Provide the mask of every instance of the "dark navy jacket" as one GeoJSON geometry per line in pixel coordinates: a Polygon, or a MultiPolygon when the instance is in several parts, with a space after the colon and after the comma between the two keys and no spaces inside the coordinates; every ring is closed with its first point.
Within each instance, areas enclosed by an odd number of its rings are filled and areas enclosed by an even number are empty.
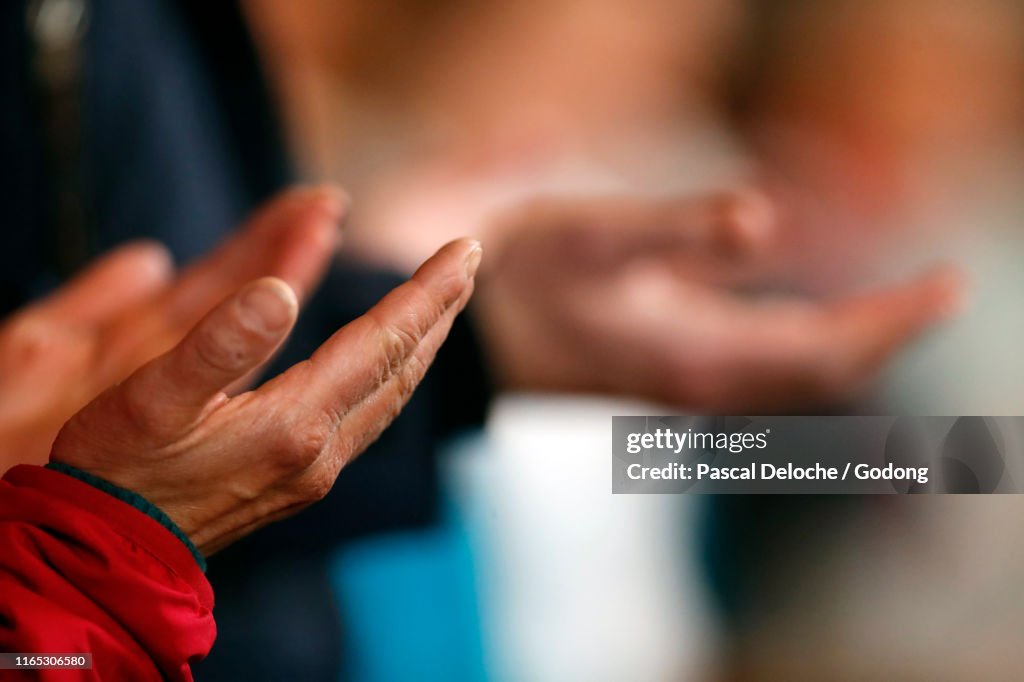
{"type": "MultiPolygon", "coordinates": [[[[181,263],[206,252],[259,203],[289,183],[291,172],[275,115],[251,41],[235,3],[222,0],[90,0],[90,20],[78,54],[82,87],[71,112],[54,117],[53,110],[65,105],[40,85],[33,66],[36,47],[26,28],[27,1],[6,0],[0,12],[0,315],[57,285],[68,271],[61,256],[61,200],[70,182],[80,204],[88,254],[95,255],[126,239],[151,236],[167,245],[181,263]],[[54,139],[77,127],[72,138],[80,140],[70,174],[54,139]]],[[[216,591],[220,637],[212,659],[198,674],[209,679],[280,679],[285,669],[289,679],[335,679],[337,629],[324,570],[324,554],[351,536],[431,522],[437,491],[434,451],[438,440],[454,428],[479,422],[489,394],[469,324],[460,322],[409,407],[374,447],[344,472],[328,499],[299,516],[253,536],[210,562],[210,577],[216,591]]],[[[297,328],[273,373],[305,357],[343,323],[360,314],[400,279],[351,264],[336,267],[303,313],[297,328]]]]}

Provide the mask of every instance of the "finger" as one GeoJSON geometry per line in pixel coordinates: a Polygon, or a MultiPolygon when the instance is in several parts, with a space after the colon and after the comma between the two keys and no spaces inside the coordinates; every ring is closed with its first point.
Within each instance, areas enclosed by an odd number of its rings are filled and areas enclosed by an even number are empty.
{"type": "Polygon", "coordinates": [[[548,200],[536,202],[514,217],[512,227],[538,230],[551,234],[552,238],[568,242],[562,250],[581,254],[587,262],[602,264],[635,257],[662,256],[676,252],[702,254],[728,258],[744,256],[764,248],[773,236],[775,220],[773,205],[767,196],[752,190],[726,192],[706,197],[679,199],[624,198],[580,199],[566,201],[548,200]]]}
{"type": "MultiPolygon", "coordinates": [[[[963,300],[963,279],[953,270],[942,270],[920,278],[901,287],[829,304],[787,299],[745,300],[725,291],[675,285],[674,304],[669,296],[653,297],[654,305],[687,309],[690,314],[675,329],[659,335],[665,345],[647,344],[648,354],[665,359],[657,364],[666,370],[659,372],[632,371],[626,378],[641,382],[635,390],[693,410],[714,413],[772,413],[782,410],[815,408],[850,398],[862,389],[887,360],[932,326],[956,312],[963,300]]],[[[652,301],[649,293],[641,300],[652,301]]]]}
{"type": "Polygon", "coordinates": [[[833,305],[826,314],[828,326],[832,331],[834,343],[845,349],[851,371],[868,372],[879,366],[894,353],[907,345],[929,328],[957,313],[963,307],[966,287],[962,273],[952,268],[942,268],[895,289],[863,296],[833,305]]]}
{"type": "MultiPolygon", "coordinates": [[[[465,305],[472,291],[472,282],[482,255],[478,242],[462,239],[447,245],[420,267],[411,279],[391,292],[366,314],[341,329],[319,348],[310,359],[261,388],[260,392],[272,400],[281,394],[300,395],[304,406],[336,424],[398,378],[402,381],[399,392],[407,397],[425,372],[433,352],[443,339],[454,317],[465,305]]],[[[389,420],[396,414],[385,410],[380,414],[389,420]]]]}
{"type": "Polygon", "coordinates": [[[99,324],[118,313],[154,296],[167,287],[173,275],[173,265],[167,250],[157,242],[137,241],[118,248],[91,265],[39,304],[39,312],[70,323],[99,324]]]}
{"type": "Polygon", "coordinates": [[[332,185],[294,190],[299,195],[293,229],[286,228],[279,242],[270,247],[277,252],[276,273],[268,273],[280,278],[290,285],[300,302],[304,301],[317,286],[333,260],[341,241],[342,234],[339,228],[348,211],[350,200],[342,190],[332,185]]]}
{"type": "MultiPolygon", "coordinates": [[[[424,376],[448,333],[454,320],[471,294],[471,285],[454,305],[450,306],[424,336],[407,358],[381,379],[379,386],[355,403],[340,410],[336,407],[318,407],[311,421],[309,414],[299,415],[298,419],[286,423],[308,424],[321,434],[301,439],[297,460],[304,469],[291,483],[290,487],[298,492],[297,502],[281,512],[281,517],[290,515],[310,503],[322,498],[329,492],[341,470],[375,441],[399,414],[424,376]]],[[[305,399],[296,404],[306,405],[305,399]]]]}
{"type": "Polygon", "coordinates": [[[210,255],[184,271],[167,303],[167,309],[174,318],[190,324],[217,302],[248,281],[263,276],[275,276],[285,281],[302,300],[313,289],[329,264],[339,240],[338,224],[347,209],[348,200],[340,190],[331,186],[294,189],[284,193],[257,212],[244,228],[227,240],[210,255]]]}
{"type": "Polygon", "coordinates": [[[175,348],[142,367],[121,386],[134,415],[140,415],[151,432],[178,434],[195,424],[227,386],[267,360],[284,340],[294,324],[298,309],[296,296],[286,282],[275,278],[264,278],[249,284],[217,306],[197,324],[175,348]]]}
{"type": "Polygon", "coordinates": [[[337,439],[330,444],[332,455],[329,462],[335,474],[348,461],[376,440],[395,418],[408,401],[432,364],[439,349],[447,338],[455,318],[461,312],[472,293],[472,282],[454,306],[450,306],[424,336],[406,360],[387,377],[380,387],[348,412],[345,419],[346,430],[352,434],[359,434],[354,451],[352,438],[337,439]]]}
{"type": "Polygon", "coordinates": [[[121,319],[107,333],[110,343],[111,372],[125,374],[144,362],[174,346],[209,310],[246,283],[263,276],[279,276],[300,296],[312,289],[330,262],[339,238],[337,224],[345,210],[347,200],[337,188],[325,187],[298,188],[283,193],[257,212],[242,229],[201,261],[187,268],[165,295],[141,312],[121,319]]]}

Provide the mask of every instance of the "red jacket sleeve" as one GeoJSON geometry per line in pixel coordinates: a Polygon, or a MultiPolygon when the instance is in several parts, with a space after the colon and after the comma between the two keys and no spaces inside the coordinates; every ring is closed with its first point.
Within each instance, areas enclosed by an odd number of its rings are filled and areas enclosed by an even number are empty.
{"type": "Polygon", "coordinates": [[[0,653],[92,653],[93,670],[24,672],[24,679],[85,680],[192,680],[189,664],[207,655],[215,637],[212,590],[189,550],[160,523],[105,492],[57,471],[31,466],[17,466],[0,479],[0,653]]]}

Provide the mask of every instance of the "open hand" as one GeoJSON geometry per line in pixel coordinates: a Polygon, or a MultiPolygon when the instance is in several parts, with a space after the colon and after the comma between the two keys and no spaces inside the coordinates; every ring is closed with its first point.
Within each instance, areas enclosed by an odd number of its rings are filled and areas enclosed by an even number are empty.
{"type": "Polygon", "coordinates": [[[218,305],[172,350],[143,366],[121,384],[104,392],[63,426],[50,457],[138,493],[166,512],[204,554],[209,554],[265,524],[288,515],[327,494],[343,466],[363,451],[397,415],[427,370],[455,318],[469,300],[481,254],[478,243],[462,239],[445,246],[406,283],[390,293],[368,313],[339,330],[309,358],[255,390],[230,397],[223,391],[267,360],[293,327],[299,305],[291,288],[281,279],[265,278],[253,282],[218,305]]]}
{"type": "Polygon", "coordinates": [[[957,308],[961,286],[956,272],[938,271],[885,291],[831,301],[740,295],[704,275],[755,260],[773,238],[772,209],[762,197],[746,193],[687,200],[617,199],[537,202],[507,217],[481,279],[475,308],[500,380],[510,387],[630,394],[698,412],[749,414],[826,407],[856,394],[895,353],[957,308]]]}

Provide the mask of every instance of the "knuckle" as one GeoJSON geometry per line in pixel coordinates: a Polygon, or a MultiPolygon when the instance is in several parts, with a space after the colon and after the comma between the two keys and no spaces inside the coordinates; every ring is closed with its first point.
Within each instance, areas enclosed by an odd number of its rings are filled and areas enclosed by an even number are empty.
{"type": "Polygon", "coordinates": [[[409,339],[407,334],[405,334],[399,329],[393,326],[388,326],[383,329],[384,364],[384,368],[388,376],[399,370],[408,352],[409,339]]]}
{"type": "Polygon", "coordinates": [[[392,419],[397,416],[397,413],[408,400],[415,391],[426,372],[428,367],[427,363],[417,356],[413,355],[408,361],[404,370],[398,374],[397,380],[398,398],[399,402],[396,414],[392,415],[392,419]]]}
{"type": "Polygon", "coordinates": [[[274,447],[275,459],[279,466],[290,472],[301,472],[306,470],[314,464],[320,457],[326,446],[328,438],[327,430],[318,420],[311,424],[300,424],[290,428],[282,429],[274,447]]]}
{"type": "Polygon", "coordinates": [[[303,486],[303,497],[305,501],[315,502],[324,499],[333,487],[335,479],[326,468],[320,468],[311,474],[307,479],[303,486]]]}
{"type": "Polygon", "coordinates": [[[422,336],[422,332],[416,324],[416,313],[409,312],[409,322],[415,328],[411,329],[401,324],[391,323],[385,323],[375,319],[380,339],[382,351],[383,363],[381,368],[384,378],[388,378],[399,372],[418,345],[422,336]]]}

